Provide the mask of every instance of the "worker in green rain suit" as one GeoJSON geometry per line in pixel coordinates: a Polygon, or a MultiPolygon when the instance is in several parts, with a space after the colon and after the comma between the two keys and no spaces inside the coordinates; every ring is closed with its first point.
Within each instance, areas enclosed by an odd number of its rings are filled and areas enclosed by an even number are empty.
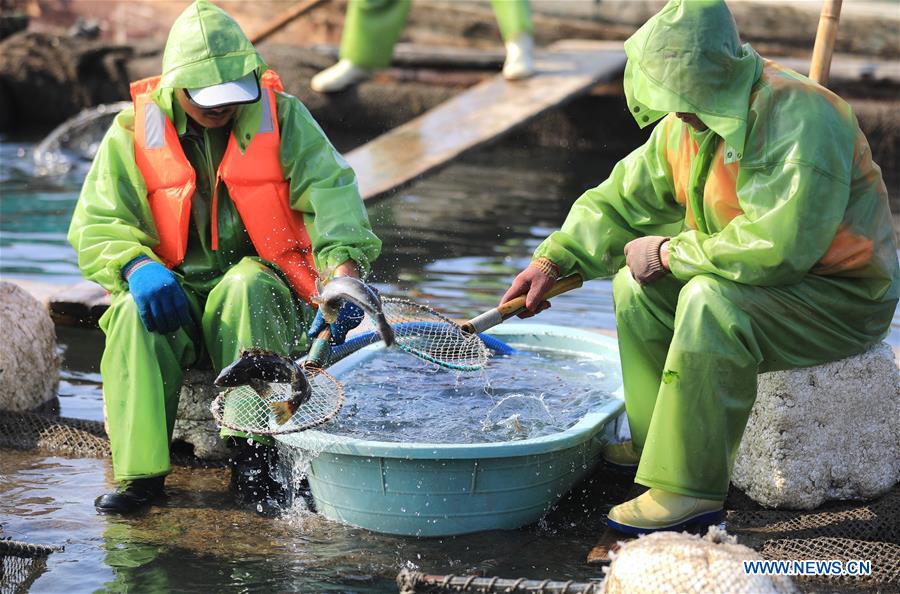
{"type": "MultiPolygon", "coordinates": [[[[207,0],[199,0],[186,9],[172,27],[165,49],[162,78],[151,80],[147,92],[138,96],[142,110],[128,109],[119,114],[101,144],[78,201],[68,234],[84,275],[111,292],[111,306],[99,321],[107,340],[101,363],[105,411],[118,490],[96,500],[100,511],[127,512],[142,508],[162,493],[164,478],[170,471],[169,446],[184,369],[210,361],[216,372],[237,358],[242,348],[260,347],[286,356],[303,350],[313,310],[296,290],[290,271],[315,278],[315,268],[345,275],[366,276],[382,245],[371,229],[353,172],[298,99],[275,90],[275,77],[232,18],[207,0]],[[299,223],[311,249],[304,252],[309,264],[286,268],[260,257],[256,238],[266,239],[269,228],[251,230],[245,215],[258,216],[263,199],[274,205],[275,214],[299,223]],[[183,226],[174,231],[171,216],[153,205],[171,199],[173,187],[151,191],[151,184],[164,184],[182,164],[187,174],[183,187],[174,187],[176,204],[187,194],[189,211],[181,210],[183,226]],[[252,177],[257,170],[276,170],[275,181],[237,183],[239,176],[252,177]],[[183,238],[182,253],[170,263],[161,255],[183,238]],[[267,159],[255,151],[269,141],[267,159]],[[154,127],[148,114],[160,114],[154,127]],[[238,192],[247,199],[239,210],[238,192]],[[154,166],[159,154],[171,155],[154,166]],[[227,160],[236,173],[220,165],[227,160]],[[155,131],[159,146],[150,146],[155,131]]],[[[245,473],[247,481],[260,480],[268,455],[240,439],[235,457],[257,462],[245,473]]],[[[332,329],[340,337],[362,319],[361,312],[343,307],[332,329]]],[[[239,495],[268,497],[266,487],[238,482],[239,495]]],[[[325,326],[318,313],[312,331],[325,326]]],[[[271,230],[273,237],[290,225],[285,224],[271,230]]]]}
{"type": "MultiPolygon", "coordinates": [[[[375,70],[386,68],[390,64],[395,45],[406,22],[411,5],[411,0],[349,0],[341,44],[339,62],[314,76],[311,81],[311,87],[318,92],[336,92],[369,78],[375,70]]],[[[533,27],[528,0],[490,0],[507,50],[503,71],[504,77],[510,80],[525,79],[533,74],[533,27]]]]}
{"type": "Polygon", "coordinates": [[[576,273],[587,279],[612,276],[630,442],[607,447],[607,460],[637,466],[635,482],[651,488],[639,497],[611,509],[608,524],[629,533],[678,528],[686,524],[713,522],[721,514],[735,456],[757,391],[757,373],[809,366],[858,354],[886,335],[900,294],[900,276],[886,188],[850,106],[833,93],[802,76],[760,56],[747,44],[741,45],[732,16],[722,0],[672,0],[626,42],[627,62],[624,84],[629,109],[641,127],[657,123],[647,142],[617,164],[606,181],[583,194],[573,205],[561,229],[551,234],[535,251],[532,265],[517,276],[503,301],[525,293],[530,314],[548,306],[541,298],[557,276],[576,273]]]}

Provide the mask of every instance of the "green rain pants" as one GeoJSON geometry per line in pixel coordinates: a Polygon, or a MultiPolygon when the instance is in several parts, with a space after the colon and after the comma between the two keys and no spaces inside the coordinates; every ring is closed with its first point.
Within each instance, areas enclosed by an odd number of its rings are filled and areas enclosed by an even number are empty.
{"type": "Polygon", "coordinates": [[[715,276],[699,275],[684,283],[670,275],[643,287],[634,280],[626,266],[614,277],[613,288],[627,414],[636,450],[643,452],[634,482],[674,493],[715,500],[726,498],[733,463],[757,392],[757,373],[815,365],[857,354],[885,336],[896,304],[874,301],[854,281],[808,275],[798,284],[765,287],[740,284],[715,276]]]}
{"type": "MultiPolygon", "coordinates": [[[[351,0],[348,4],[339,57],[350,60],[354,65],[362,68],[373,69],[385,68],[389,65],[393,54],[394,47],[406,22],[411,5],[411,0],[351,0]]],[[[524,33],[532,35],[533,27],[528,0],[492,0],[492,4],[503,39],[509,41],[524,33]]]]}
{"type": "Polygon", "coordinates": [[[303,340],[304,319],[290,289],[273,270],[249,256],[229,269],[205,298],[185,287],[192,311],[193,323],[167,335],[147,331],[141,322],[136,305],[130,293],[126,292],[115,295],[110,307],[100,320],[100,325],[107,337],[101,364],[106,422],[111,444],[115,480],[120,481],[164,475],[170,473],[169,442],[173,431],[184,370],[198,363],[205,349],[216,372],[237,358],[242,348],[261,347],[283,355],[292,354],[303,340]]]}

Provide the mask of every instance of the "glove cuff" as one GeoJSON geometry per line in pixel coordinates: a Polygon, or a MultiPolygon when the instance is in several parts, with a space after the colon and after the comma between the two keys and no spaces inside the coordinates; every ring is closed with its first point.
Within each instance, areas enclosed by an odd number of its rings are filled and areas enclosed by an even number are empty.
{"type": "Polygon", "coordinates": [[[558,266],[548,258],[544,257],[540,257],[530,263],[530,266],[534,267],[555,281],[560,277],[560,270],[558,266]]]}
{"type": "Polygon", "coordinates": [[[662,245],[669,241],[669,237],[660,236],[649,242],[646,249],[645,256],[647,259],[646,270],[647,276],[655,276],[666,271],[662,263],[660,252],[662,245]]]}
{"type": "Polygon", "coordinates": [[[154,262],[152,259],[146,256],[140,256],[130,261],[122,268],[121,275],[123,279],[127,282],[136,270],[154,262]]]}

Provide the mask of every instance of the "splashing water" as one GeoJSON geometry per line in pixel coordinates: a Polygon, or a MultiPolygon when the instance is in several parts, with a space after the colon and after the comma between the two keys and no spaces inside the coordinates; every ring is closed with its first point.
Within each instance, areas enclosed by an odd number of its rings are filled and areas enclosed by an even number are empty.
{"type": "Polygon", "coordinates": [[[55,129],[35,147],[33,155],[34,165],[34,175],[42,177],[64,175],[80,164],[87,164],[94,158],[104,135],[109,128],[114,118],[125,108],[131,106],[131,102],[117,102],[86,109],[66,121],[55,129]]]}
{"type": "Polygon", "coordinates": [[[537,434],[541,427],[553,422],[553,415],[550,408],[544,400],[545,394],[536,395],[513,393],[503,397],[489,410],[486,416],[482,421],[482,431],[487,432],[507,430],[509,439],[519,439],[532,433],[537,434]]]}
{"type": "Polygon", "coordinates": [[[515,355],[493,358],[480,374],[460,374],[420,362],[392,348],[368,360],[340,377],[346,392],[346,404],[337,419],[322,430],[331,435],[390,442],[456,443],[479,443],[526,439],[562,431],[572,426],[588,412],[608,402],[618,385],[617,361],[579,353],[537,349],[524,350],[515,355]]]}

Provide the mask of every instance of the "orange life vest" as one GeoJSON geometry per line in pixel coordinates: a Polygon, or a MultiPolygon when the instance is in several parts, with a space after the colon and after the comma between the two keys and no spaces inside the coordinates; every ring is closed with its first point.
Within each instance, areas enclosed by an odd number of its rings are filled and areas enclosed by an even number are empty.
{"type": "MultiPolygon", "coordinates": [[[[224,182],[259,256],[278,265],[298,295],[308,302],[316,292],[315,283],[317,275],[309,238],[301,213],[290,209],[288,182],[284,178],[279,159],[280,136],[277,117],[275,92],[284,89],[275,71],[267,70],[261,78],[261,117],[258,131],[242,153],[232,132],[214,182],[212,201],[212,249],[218,249],[217,216],[217,191],[220,181],[224,182]]],[[[147,186],[148,201],[160,240],[154,251],[167,267],[175,267],[183,261],[186,252],[192,197],[196,188],[196,175],[181,146],[175,126],[152,100],[151,93],[160,82],[158,76],[131,83],[131,93],[135,111],[134,138],[135,160],[147,186]]]]}

